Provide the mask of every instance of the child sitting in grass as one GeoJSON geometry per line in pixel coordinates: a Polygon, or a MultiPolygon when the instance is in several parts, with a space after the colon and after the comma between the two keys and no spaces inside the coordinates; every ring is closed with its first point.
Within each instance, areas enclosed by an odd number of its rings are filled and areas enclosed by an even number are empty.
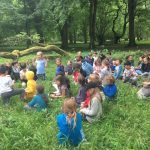
{"type": "Polygon", "coordinates": [[[112,74],[111,73],[110,65],[108,60],[106,59],[105,58],[102,62],[102,68],[100,73],[100,77],[102,81],[103,80],[105,76],[112,74]]]}
{"type": "Polygon", "coordinates": [[[20,66],[18,62],[19,61],[16,61],[12,63],[11,77],[12,79],[16,81],[20,79],[20,66]]]}
{"type": "Polygon", "coordinates": [[[25,97],[23,97],[27,100],[31,100],[34,96],[36,93],[36,81],[34,79],[34,72],[30,71],[28,71],[26,72],[27,86],[25,90],[25,97]]]}
{"type": "Polygon", "coordinates": [[[49,96],[52,98],[65,97],[69,97],[70,95],[70,82],[68,78],[66,76],[62,75],[57,75],[54,80],[55,80],[55,84],[57,85],[59,91],[60,92],[56,93],[55,92],[49,96]]]}
{"type": "Polygon", "coordinates": [[[41,111],[42,109],[46,109],[48,104],[48,97],[45,93],[44,95],[44,86],[40,85],[39,84],[36,88],[37,93],[34,97],[28,104],[23,107],[26,109],[36,109],[37,111],[41,111]]]}
{"type": "Polygon", "coordinates": [[[128,55],[126,58],[126,62],[124,63],[130,63],[132,67],[134,66],[134,62],[133,57],[132,55],[128,55]]]}
{"type": "Polygon", "coordinates": [[[15,81],[11,79],[10,75],[7,75],[8,71],[7,73],[7,69],[6,66],[1,66],[0,69],[0,95],[3,102],[5,104],[9,103],[11,97],[16,95],[20,95],[21,99],[24,93],[24,89],[14,89],[14,83],[15,81]]]}
{"type": "Polygon", "coordinates": [[[24,63],[22,64],[21,65],[20,77],[21,83],[22,83],[22,87],[25,87],[26,86],[27,80],[26,77],[26,72],[28,71],[26,67],[26,64],[24,63]],[[23,85],[25,85],[25,86],[24,86],[23,85]]]}
{"type": "Polygon", "coordinates": [[[63,104],[62,109],[62,114],[58,115],[57,118],[57,124],[59,129],[59,133],[57,135],[57,139],[58,137],[59,144],[64,144],[69,143],[74,146],[78,146],[78,145],[83,139],[82,121],[82,117],[81,114],[76,112],[76,103],[74,99],[70,98],[71,99],[66,99],[63,104]]]}
{"type": "Polygon", "coordinates": [[[146,55],[143,59],[143,64],[142,62],[141,68],[142,74],[146,74],[150,73],[150,58],[147,56],[146,55]]]}
{"type": "Polygon", "coordinates": [[[117,88],[115,84],[115,80],[113,76],[111,75],[109,75],[104,78],[104,82],[103,93],[105,94],[106,98],[109,98],[107,99],[111,100],[115,97],[117,92],[117,88]]]}
{"type": "Polygon", "coordinates": [[[118,59],[116,59],[115,64],[116,66],[114,72],[114,78],[117,79],[121,79],[122,78],[122,74],[123,70],[121,63],[122,63],[122,60],[118,59]]]}
{"type": "Polygon", "coordinates": [[[37,58],[35,62],[36,66],[37,72],[36,74],[38,79],[40,79],[45,80],[46,78],[45,68],[47,67],[47,61],[44,57],[42,52],[37,52],[37,58]]]}
{"type": "Polygon", "coordinates": [[[143,87],[138,91],[137,95],[139,99],[149,99],[150,97],[150,82],[143,82],[143,87]]]}
{"type": "Polygon", "coordinates": [[[74,63],[73,66],[73,80],[76,85],[78,82],[78,76],[80,75],[80,71],[81,65],[78,63],[74,63]]]}
{"type": "Polygon", "coordinates": [[[65,74],[64,69],[64,65],[63,67],[62,62],[60,58],[56,58],[56,66],[57,64],[56,72],[56,76],[60,74],[64,74],[63,75],[65,74]]]}
{"type": "Polygon", "coordinates": [[[84,100],[85,100],[86,96],[86,91],[85,78],[81,73],[78,77],[78,83],[80,86],[79,91],[78,89],[78,94],[75,98],[77,104],[79,107],[84,100]]]}
{"type": "MultiPolygon", "coordinates": [[[[96,86],[100,88],[101,86],[101,82],[99,76],[96,74],[90,74],[90,75],[87,81],[89,83],[94,83],[98,85],[96,86]]],[[[87,108],[89,105],[91,98],[90,99],[90,94],[86,89],[86,96],[84,102],[81,103],[81,108],[87,108]]],[[[102,96],[103,98],[104,100],[105,98],[106,97],[102,96]]],[[[103,95],[105,94],[101,94],[103,95]]]]}
{"type": "Polygon", "coordinates": [[[99,58],[94,62],[93,69],[93,73],[98,74],[100,77],[101,66],[102,68],[101,63],[101,59],[99,58]]]}
{"type": "Polygon", "coordinates": [[[137,74],[134,68],[132,66],[131,68],[131,63],[130,62],[126,62],[125,65],[125,69],[123,73],[123,81],[124,83],[128,82],[131,83],[131,84],[136,86],[137,84],[137,74]]]}
{"type": "Polygon", "coordinates": [[[65,73],[65,75],[72,75],[73,73],[73,66],[72,61],[69,60],[67,63],[67,65],[64,69],[65,73]]]}
{"type": "Polygon", "coordinates": [[[90,82],[92,83],[87,84],[87,91],[89,92],[90,96],[91,99],[89,104],[87,108],[81,108],[80,112],[84,115],[85,115],[86,120],[91,123],[98,120],[99,118],[102,114],[102,99],[99,88],[96,83],[90,82]]]}

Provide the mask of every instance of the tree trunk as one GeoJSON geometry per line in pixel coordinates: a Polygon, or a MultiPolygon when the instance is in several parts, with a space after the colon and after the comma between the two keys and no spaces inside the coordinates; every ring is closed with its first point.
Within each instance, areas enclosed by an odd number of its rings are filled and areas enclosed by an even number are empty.
{"type": "Polygon", "coordinates": [[[99,46],[104,44],[105,42],[105,38],[103,34],[99,34],[101,35],[97,35],[99,36],[97,37],[99,46]]]}
{"type": "Polygon", "coordinates": [[[87,27],[85,25],[82,30],[83,30],[83,34],[84,44],[87,44],[87,27]]]}
{"type": "Polygon", "coordinates": [[[42,28],[42,23],[41,25],[42,19],[42,17],[40,16],[35,16],[34,18],[35,28],[38,35],[39,33],[40,39],[39,43],[44,43],[44,36],[42,28]]]}
{"type": "Polygon", "coordinates": [[[95,34],[96,22],[96,18],[97,6],[97,2],[99,1],[95,0],[89,0],[90,2],[90,14],[89,21],[90,19],[89,24],[89,28],[90,42],[90,47],[92,50],[95,46],[95,34]]]}
{"type": "Polygon", "coordinates": [[[65,51],[54,45],[46,45],[48,46],[44,47],[37,46],[27,49],[21,51],[19,50],[15,50],[11,52],[0,52],[0,57],[2,57],[12,59],[16,59],[20,57],[25,56],[30,54],[35,53],[39,51],[46,52],[52,52],[52,51],[56,52],[56,53],[61,55],[64,56],[70,56],[68,55],[70,54],[65,51]]]}
{"type": "Polygon", "coordinates": [[[76,30],[74,28],[73,37],[73,43],[76,44],[76,30]]]}
{"type": "MultiPolygon", "coordinates": [[[[23,1],[24,7],[24,12],[26,16],[25,23],[25,30],[29,38],[30,36],[30,28],[28,16],[29,16],[27,8],[26,0],[23,1]]],[[[31,44],[31,40],[29,39],[28,38],[26,44],[28,49],[31,44]]]]}
{"type": "Polygon", "coordinates": [[[64,48],[68,48],[68,23],[66,20],[65,22],[61,30],[60,29],[61,40],[62,44],[61,47],[64,48]]]}
{"type": "Polygon", "coordinates": [[[136,0],[128,0],[128,6],[129,20],[129,41],[128,46],[136,46],[135,39],[135,33],[134,28],[135,30],[134,26],[135,12],[136,7],[135,3],[136,5],[136,0]]]}
{"type": "Polygon", "coordinates": [[[71,30],[69,33],[69,43],[72,44],[73,44],[73,36],[71,30]]]}

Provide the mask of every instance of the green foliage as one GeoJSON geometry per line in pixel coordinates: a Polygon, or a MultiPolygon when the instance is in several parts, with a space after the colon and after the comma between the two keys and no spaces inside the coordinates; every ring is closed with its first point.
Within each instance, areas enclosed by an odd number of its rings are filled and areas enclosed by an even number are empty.
{"type": "MultiPolygon", "coordinates": [[[[149,120],[149,116],[150,110],[149,101],[141,101],[137,99],[136,94],[138,89],[128,84],[123,84],[122,81],[117,81],[118,91],[116,102],[109,102],[107,101],[103,102],[103,110],[104,112],[102,118],[97,123],[91,124],[83,121],[83,128],[86,136],[87,142],[83,142],[76,148],[69,146],[60,146],[57,142],[56,135],[58,131],[56,123],[56,117],[61,111],[62,99],[58,99],[49,102],[50,106],[47,112],[46,111],[40,112],[24,111],[23,108],[24,103],[19,100],[19,97],[13,97],[10,106],[4,106],[0,103],[0,149],[3,150],[9,149],[10,150],[20,150],[30,149],[34,150],[41,149],[47,150],[52,149],[60,149],[65,150],[70,149],[88,149],[92,150],[97,149],[106,149],[110,150],[115,149],[119,150],[122,149],[140,149],[145,150],[149,149],[150,145],[149,134],[150,136],[149,120]]],[[[55,75],[55,71],[56,65],[54,65],[54,61],[50,61],[48,65],[47,72],[47,81],[40,81],[37,83],[44,85],[47,93],[54,90],[50,82],[55,75]]],[[[143,52],[139,51],[136,52],[132,51],[125,52],[113,51],[113,57],[120,58],[125,58],[129,53],[133,55],[137,63],[137,58],[143,52]]],[[[78,85],[77,87],[71,81],[71,88],[73,92],[73,96],[77,94],[78,85]]],[[[63,64],[66,64],[68,58],[63,58],[63,64]]],[[[20,61],[24,61],[28,59],[27,57],[22,57],[20,61]]],[[[75,54],[71,54],[71,59],[74,59],[75,54]]],[[[17,83],[17,87],[21,87],[20,83],[17,83]]],[[[86,50],[83,55],[87,54],[86,50]]],[[[104,52],[107,53],[107,50],[104,52]]]]}
{"type": "Polygon", "coordinates": [[[33,35],[29,37],[27,34],[28,33],[22,32],[14,36],[5,38],[3,41],[4,44],[2,45],[10,46],[14,46],[25,45],[25,43],[29,40],[34,43],[39,43],[40,37],[38,34],[33,34],[33,35]]]}

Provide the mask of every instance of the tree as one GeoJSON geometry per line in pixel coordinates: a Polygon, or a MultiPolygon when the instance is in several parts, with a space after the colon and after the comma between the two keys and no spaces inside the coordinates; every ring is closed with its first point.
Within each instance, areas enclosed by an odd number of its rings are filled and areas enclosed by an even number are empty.
{"type": "Polygon", "coordinates": [[[89,0],[90,5],[90,9],[89,24],[89,29],[90,43],[90,47],[92,50],[95,46],[95,37],[96,23],[96,16],[97,8],[98,0],[89,0]]]}
{"type": "Polygon", "coordinates": [[[127,7],[127,3],[124,1],[126,0],[124,0],[122,4],[120,6],[120,3],[117,3],[116,6],[117,6],[116,15],[113,20],[112,29],[112,31],[114,35],[114,44],[118,44],[118,43],[120,40],[124,35],[126,31],[126,27],[128,22],[127,18],[128,16],[127,7]],[[120,26],[121,26],[121,22],[123,23],[123,27],[121,33],[119,30],[117,33],[116,28],[116,22],[119,17],[120,17],[119,15],[120,13],[123,17],[122,16],[119,20],[123,19],[124,20],[120,22],[119,25],[120,26]]]}
{"type": "Polygon", "coordinates": [[[135,14],[136,4],[136,0],[128,0],[128,7],[129,21],[129,41],[128,46],[136,46],[135,39],[135,29],[134,31],[135,27],[134,24],[135,18],[135,14]]]}

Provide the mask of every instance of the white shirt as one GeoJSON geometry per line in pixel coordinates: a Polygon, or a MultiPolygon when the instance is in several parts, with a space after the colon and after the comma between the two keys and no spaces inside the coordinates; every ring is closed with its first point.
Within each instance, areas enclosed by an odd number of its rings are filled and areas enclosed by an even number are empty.
{"type": "Polygon", "coordinates": [[[1,95],[1,94],[7,92],[12,91],[13,81],[10,76],[6,75],[8,76],[0,76],[0,97],[1,95]]]}

